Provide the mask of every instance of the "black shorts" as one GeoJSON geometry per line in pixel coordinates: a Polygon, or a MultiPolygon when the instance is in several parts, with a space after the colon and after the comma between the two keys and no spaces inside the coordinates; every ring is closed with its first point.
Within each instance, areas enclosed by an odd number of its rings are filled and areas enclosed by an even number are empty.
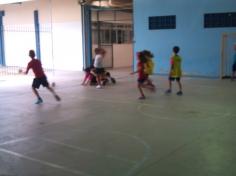
{"type": "Polygon", "coordinates": [[[33,88],[37,88],[37,90],[40,86],[41,85],[45,86],[43,87],[48,87],[49,85],[48,80],[47,82],[47,78],[48,77],[44,76],[39,78],[34,78],[32,85],[33,88]]]}
{"type": "Polygon", "coordinates": [[[236,63],[234,63],[232,67],[232,71],[235,72],[236,70],[236,63]]]}
{"type": "Polygon", "coordinates": [[[95,68],[95,73],[99,75],[104,73],[105,71],[105,69],[103,68],[95,68]]]}
{"type": "Polygon", "coordinates": [[[147,78],[138,78],[137,82],[141,84],[145,83],[147,80],[147,78]]]}
{"type": "Polygon", "coordinates": [[[175,81],[175,79],[178,83],[180,81],[180,77],[169,77],[170,82],[171,81],[175,81]]]}

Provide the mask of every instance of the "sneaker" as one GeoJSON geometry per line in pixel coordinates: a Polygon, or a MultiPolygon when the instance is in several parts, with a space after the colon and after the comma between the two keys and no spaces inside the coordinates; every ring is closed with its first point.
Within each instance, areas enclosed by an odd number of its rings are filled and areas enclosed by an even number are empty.
{"type": "Polygon", "coordinates": [[[176,94],[180,96],[184,94],[183,93],[182,91],[178,91],[176,94]]]}
{"type": "Polygon", "coordinates": [[[146,97],[145,96],[141,96],[137,99],[142,100],[146,99],[146,97]]]}
{"type": "Polygon", "coordinates": [[[97,85],[96,87],[97,89],[101,89],[103,87],[101,85],[97,85]]]}
{"type": "Polygon", "coordinates": [[[38,99],[35,103],[35,104],[39,104],[43,103],[43,102],[42,98],[38,98],[38,99]]]}
{"type": "Polygon", "coordinates": [[[104,86],[107,84],[108,80],[106,79],[104,80],[100,83],[104,86]]]}
{"type": "Polygon", "coordinates": [[[111,78],[111,82],[114,84],[116,84],[116,82],[115,78],[111,78]]]}
{"type": "Polygon", "coordinates": [[[57,101],[60,101],[62,99],[57,95],[54,96],[57,101]]]}
{"type": "Polygon", "coordinates": [[[171,92],[171,90],[169,89],[168,90],[167,89],[165,93],[167,94],[170,94],[171,92]]]}

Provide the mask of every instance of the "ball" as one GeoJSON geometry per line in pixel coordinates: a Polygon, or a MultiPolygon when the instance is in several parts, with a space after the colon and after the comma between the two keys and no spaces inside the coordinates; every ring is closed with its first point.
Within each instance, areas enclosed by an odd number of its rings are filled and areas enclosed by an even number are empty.
{"type": "Polygon", "coordinates": [[[56,86],[55,82],[52,82],[51,86],[54,87],[56,86]]]}
{"type": "Polygon", "coordinates": [[[18,72],[20,74],[24,71],[21,69],[19,69],[18,72]]]}

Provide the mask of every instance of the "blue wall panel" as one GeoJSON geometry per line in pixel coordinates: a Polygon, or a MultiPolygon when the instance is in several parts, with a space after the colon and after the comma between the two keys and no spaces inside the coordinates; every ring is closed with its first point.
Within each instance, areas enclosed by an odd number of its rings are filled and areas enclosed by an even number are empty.
{"type": "Polygon", "coordinates": [[[3,17],[5,14],[5,12],[4,11],[0,11],[0,65],[5,66],[5,60],[4,45],[4,30],[3,21],[3,17]]]}
{"type": "Polygon", "coordinates": [[[36,54],[38,59],[41,60],[41,54],[40,39],[40,29],[39,18],[39,14],[38,10],[35,10],[34,13],[34,19],[35,31],[36,47],[36,54]]]}
{"type": "Polygon", "coordinates": [[[181,49],[180,54],[183,58],[183,72],[187,75],[218,77],[220,73],[219,73],[221,54],[221,38],[223,33],[232,32],[236,32],[236,27],[224,28],[204,28],[204,14],[207,13],[230,12],[236,12],[236,0],[207,0],[209,1],[201,0],[196,1],[190,0],[134,0],[134,37],[135,43],[134,48],[134,52],[145,49],[151,50],[154,53],[156,61],[156,65],[155,72],[164,74],[168,73],[169,67],[169,62],[172,52],[172,47],[177,44],[181,49]],[[152,30],[148,30],[148,18],[151,16],[165,16],[176,15],[176,29],[152,30]]]}

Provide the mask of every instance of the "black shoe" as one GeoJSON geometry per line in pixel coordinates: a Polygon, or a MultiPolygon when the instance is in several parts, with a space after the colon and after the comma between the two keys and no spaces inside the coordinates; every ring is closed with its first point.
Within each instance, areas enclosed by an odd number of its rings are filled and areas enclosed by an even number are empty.
{"type": "Polygon", "coordinates": [[[60,101],[62,99],[57,95],[54,96],[57,101],[60,101]]]}
{"type": "Polygon", "coordinates": [[[171,89],[169,89],[165,91],[165,94],[170,94],[172,92],[171,89]]]}
{"type": "Polygon", "coordinates": [[[184,94],[183,93],[182,91],[178,91],[176,94],[180,96],[184,94]]]}
{"type": "Polygon", "coordinates": [[[114,85],[116,82],[115,78],[111,78],[111,81],[114,85]]]}

